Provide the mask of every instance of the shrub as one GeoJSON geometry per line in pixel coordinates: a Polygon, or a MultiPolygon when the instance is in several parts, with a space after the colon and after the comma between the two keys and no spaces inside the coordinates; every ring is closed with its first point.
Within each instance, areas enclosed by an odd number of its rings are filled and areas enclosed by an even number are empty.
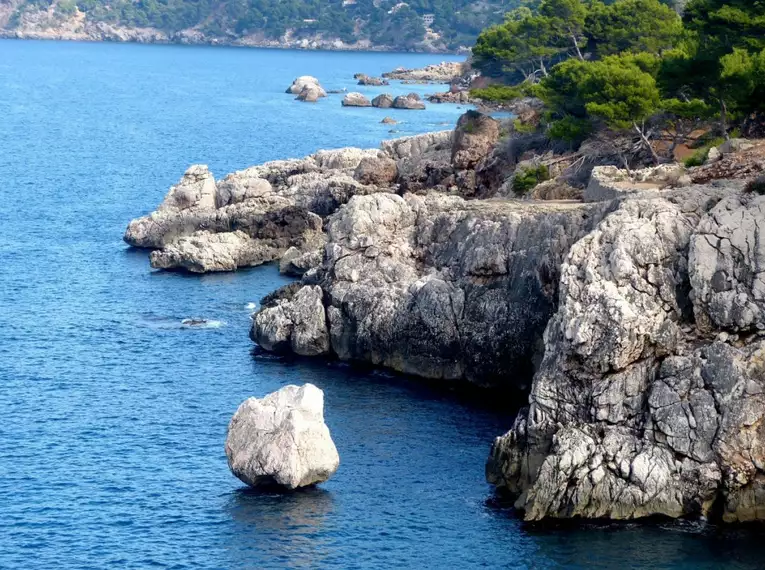
{"type": "Polygon", "coordinates": [[[572,144],[577,144],[585,140],[593,132],[593,124],[587,119],[581,119],[568,115],[562,119],[552,122],[550,125],[548,133],[551,139],[562,141],[572,144]]]}
{"type": "Polygon", "coordinates": [[[712,148],[717,147],[724,143],[725,139],[721,137],[713,137],[705,135],[696,142],[697,149],[695,153],[684,161],[684,165],[689,168],[703,165],[707,159],[709,152],[712,148]]]}
{"type": "Polygon", "coordinates": [[[522,84],[517,86],[497,85],[491,85],[484,88],[470,89],[470,96],[487,101],[498,102],[508,102],[534,94],[533,93],[533,86],[529,84],[522,84]]]}
{"type": "Polygon", "coordinates": [[[512,187],[514,192],[519,195],[526,194],[540,183],[549,179],[549,171],[547,166],[543,165],[524,169],[516,173],[514,178],[512,187]]]}

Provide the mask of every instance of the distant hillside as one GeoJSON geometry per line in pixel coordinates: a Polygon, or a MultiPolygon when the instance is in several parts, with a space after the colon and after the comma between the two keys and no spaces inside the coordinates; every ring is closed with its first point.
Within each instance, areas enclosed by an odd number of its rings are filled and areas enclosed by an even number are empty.
{"type": "Polygon", "coordinates": [[[434,51],[453,50],[472,45],[482,29],[489,25],[501,22],[505,13],[518,5],[521,0],[413,0],[406,2],[391,0],[0,0],[0,30],[4,36],[123,41],[176,41],[186,43],[224,43],[304,47],[333,47],[339,49],[392,49],[434,51]]]}

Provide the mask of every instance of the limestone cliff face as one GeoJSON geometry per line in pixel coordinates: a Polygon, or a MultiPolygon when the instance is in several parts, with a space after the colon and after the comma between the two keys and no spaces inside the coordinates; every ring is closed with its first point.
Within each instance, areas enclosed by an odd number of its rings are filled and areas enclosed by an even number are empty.
{"type": "MultiPolygon", "coordinates": [[[[305,290],[321,286],[326,315],[313,311],[316,335],[331,339],[324,353],[331,352],[345,360],[360,360],[429,378],[466,379],[482,385],[517,385],[530,377],[534,360],[541,356],[541,335],[556,306],[560,264],[571,245],[589,232],[606,211],[606,205],[559,204],[531,205],[507,201],[471,201],[432,192],[424,196],[381,194],[354,197],[328,220],[328,240],[322,265],[304,278],[305,290]]],[[[275,322],[282,322],[285,312],[295,315],[292,286],[275,306],[263,308],[254,318],[252,337],[263,346],[274,346],[275,322]]]]}
{"type": "Polygon", "coordinates": [[[529,407],[520,414],[512,430],[495,441],[487,466],[488,480],[518,496],[516,504],[530,521],[549,517],[634,518],[658,514],[672,516],[722,516],[725,521],[765,519],[765,344],[763,271],[765,244],[762,240],[765,198],[739,194],[737,183],[697,186],[643,199],[629,199],[572,247],[561,270],[560,307],[545,331],[545,357],[533,381],[529,407]]]}

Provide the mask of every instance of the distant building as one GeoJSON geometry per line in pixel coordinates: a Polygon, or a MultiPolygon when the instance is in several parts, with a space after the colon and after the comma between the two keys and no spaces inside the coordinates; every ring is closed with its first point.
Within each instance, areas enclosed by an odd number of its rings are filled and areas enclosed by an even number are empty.
{"type": "Polygon", "coordinates": [[[433,23],[435,18],[435,14],[426,14],[422,16],[422,20],[424,27],[429,28],[431,27],[433,23]]]}

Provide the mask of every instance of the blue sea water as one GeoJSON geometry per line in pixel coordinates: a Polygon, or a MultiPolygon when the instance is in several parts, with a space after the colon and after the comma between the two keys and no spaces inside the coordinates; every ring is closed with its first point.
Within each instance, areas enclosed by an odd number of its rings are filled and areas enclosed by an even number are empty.
{"type": "MultiPolygon", "coordinates": [[[[0,41],[0,480],[0,568],[305,568],[752,569],[765,567],[765,534],[758,528],[722,529],[690,523],[552,526],[527,525],[494,498],[482,472],[491,439],[510,428],[511,412],[404,378],[327,362],[283,359],[255,354],[247,333],[252,303],[286,281],[273,266],[222,275],[191,276],[150,271],[146,253],[129,249],[120,240],[128,220],[152,209],[190,163],[207,163],[217,176],[266,160],[306,155],[322,147],[376,146],[391,128],[378,122],[386,114],[402,121],[395,136],[446,128],[463,112],[454,106],[431,106],[424,112],[341,108],[338,94],[313,105],[296,102],[282,92],[297,75],[316,74],[327,88],[355,88],[352,75],[437,62],[443,57],[405,54],[330,53],[216,48],[0,41]],[[343,460],[336,477],[320,487],[291,495],[247,491],[229,472],[222,446],[228,421],[242,399],[306,381],[325,389],[327,420],[343,460]],[[216,327],[183,328],[181,320],[191,317],[214,319],[216,327]]],[[[392,92],[430,91],[433,87],[395,85],[392,92]]]]}

